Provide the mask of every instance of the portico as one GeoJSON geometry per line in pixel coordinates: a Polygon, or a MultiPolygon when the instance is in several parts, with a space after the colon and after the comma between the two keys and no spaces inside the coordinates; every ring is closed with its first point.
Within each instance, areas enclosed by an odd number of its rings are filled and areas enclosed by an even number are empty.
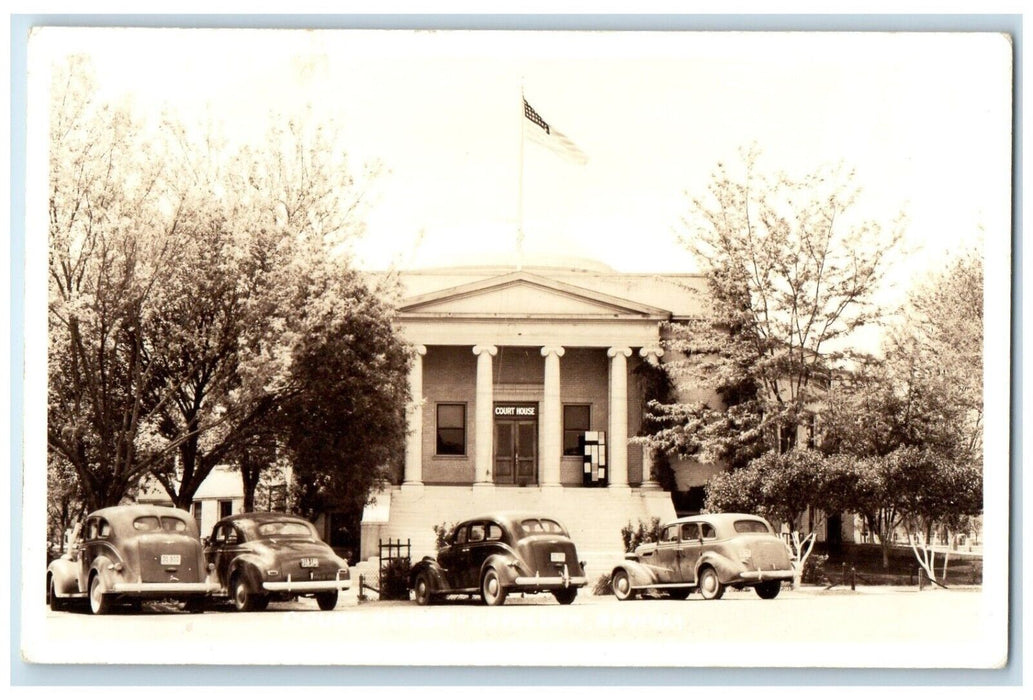
{"type": "Polygon", "coordinates": [[[409,423],[403,472],[391,491],[382,495],[363,526],[363,543],[376,536],[412,538],[416,549],[432,544],[432,526],[493,509],[543,509],[566,522],[572,533],[590,549],[620,550],[620,527],[653,517],[674,517],[669,494],[660,489],[651,471],[650,453],[630,439],[639,433],[644,409],[641,367],[660,362],[663,325],[678,313],[653,302],[676,298],[678,311],[689,306],[683,284],[666,284],[650,275],[622,276],[605,269],[458,269],[417,271],[401,275],[408,293],[398,308],[396,326],[414,349],[409,380],[412,400],[406,411],[409,423]]]}

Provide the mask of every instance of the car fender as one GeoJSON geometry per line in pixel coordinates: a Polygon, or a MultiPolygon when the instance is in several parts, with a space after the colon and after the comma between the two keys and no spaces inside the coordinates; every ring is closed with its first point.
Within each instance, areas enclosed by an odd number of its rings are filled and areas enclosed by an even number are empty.
{"type": "Polygon", "coordinates": [[[433,591],[440,591],[449,590],[449,585],[444,570],[434,558],[427,556],[413,566],[410,572],[410,587],[414,587],[416,578],[422,571],[429,574],[433,591]]]}
{"type": "MultiPolygon", "coordinates": [[[[521,574],[517,557],[510,554],[493,554],[486,559],[482,565],[478,581],[483,579],[484,573],[490,568],[494,568],[498,575],[502,586],[505,587],[513,585],[517,576],[521,574]],[[516,566],[512,565],[517,562],[516,566]]],[[[524,572],[526,575],[530,572],[524,572]]]]}
{"type": "Polygon", "coordinates": [[[638,587],[655,585],[657,580],[653,569],[633,560],[626,560],[614,567],[610,577],[612,582],[613,577],[617,572],[622,571],[626,572],[632,587],[638,587]]]}
{"type": "Polygon", "coordinates": [[[79,590],[78,571],[78,562],[74,562],[67,558],[63,557],[51,562],[48,567],[48,576],[53,582],[54,590],[58,596],[66,596],[79,594],[83,592],[79,590]]]}
{"type": "Polygon", "coordinates": [[[108,590],[112,589],[117,581],[124,578],[120,573],[114,570],[115,563],[112,559],[105,555],[99,555],[91,563],[87,580],[87,590],[84,592],[89,592],[89,580],[94,576],[99,576],[101,580],[103,587],[108,590]]]}
{"type": "Polygon", "coordinates": [[[228,579],[224,584],[228,591],[233,577],[238,574],[244,577],[248,582],[252,589],[257,591],[261,589],[264,578],[262,566],[267,563],[259,557],[250,554],[246,554],[237,557],[231,563],[228,569],[228,579]]]}
{"type": "Polygon", "coordinates": [[[715,570],[721,583],[726,583],[736,577],[741,567],[731,560],[723,555],[713,551],[703,553],[696,567],[696,577],[698,582],[700,572],[704,567],[709,566],[715,570]]]}

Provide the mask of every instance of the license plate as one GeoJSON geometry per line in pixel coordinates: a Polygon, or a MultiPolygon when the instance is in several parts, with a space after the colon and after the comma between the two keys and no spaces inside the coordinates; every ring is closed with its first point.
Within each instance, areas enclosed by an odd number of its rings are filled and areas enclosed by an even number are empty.
{"type": "Polygon", "coordinates": [[[160,560],[161,565],[181,565],[181,555],[177,554],[162,554],[160,560]]]}
{"type": "Polygon", "coordinates": [[[319,563],[317,558],[302,558],[300,564],[301,568],[318,568],[319,563]]]}
{"type": "Polygon", "coordinates": [[[565,553],[561,552],[552,552],[550,555],[550,561],[554,563],[563,563],[566,561],[566,557],[565,553]]]}

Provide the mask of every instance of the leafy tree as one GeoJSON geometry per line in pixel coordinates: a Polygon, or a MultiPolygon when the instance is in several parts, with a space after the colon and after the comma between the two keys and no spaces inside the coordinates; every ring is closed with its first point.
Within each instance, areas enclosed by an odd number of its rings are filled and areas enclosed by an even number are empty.
{"type": "MultiPolygon", "coordinates": [[[[965,253],[915,289],[897,327],[890,333],[882,360],[867,359],[841,375],[836,390],[829,395],[822,417],[824,451],[858,458],[864,477],[854,504],[882,544],[884,565],[888,565],[888,549],[898,528],[904,528],[913,542],[929,543],[932,530],[937,524],[957,530],[965,519],[982,511],[982,358],[982,264],[978,257],[965,253]]],[[[916,556],[935,581],[931,550],[917,551],[916,556]]]]}
{"type": "Polygon", "coordinates": [[[813,404],[821,401],[828,388],[833,350],[858,328],[881,317],[871,298],[883,278],[886,254],[897,245],[903,229],[899,218],[887,225],[858,217],[854,210],[860,190],[853,184],[853,173],[839,168],[822,168],[800,178],[783,173],[763,174],[758,169],[759,151],[755,148],[743,152],[743,171],[736,176],[720,162],[711,180],[708,198],[693,198],[683,241],[701,262],[709,284],[704,318],[673,328],[668,345],[682,360],[667,364],[717,392],[722,404],[702,402],[650,406],[667,422],[667,429],[657,434],[656,446],[707,461],[723,461],[739,467],[768,450],[786,451],[795,445],[798,426],[808,421],[813,404]]]}
{"type": "Polygon", "coordinates": [[[408,397],[409,350],[396,337],[389,310],[378,291],[366,286],[356,275],[342,275],[335,282],[335,293],[322,296],[323,303],[312,305],[305,333],[293,359],[288,396],[278,414],[279,429],[292,460],[300,510],[309,515],[334,508],[357,521],[372,491],[387,478],[389,471],[398,465],[404,452],[406,424],[404,410],[408,397]]]}
{"type": "Polygon", "coordinates": [[[270,128],[263,148],[247,147],[227,160],[220,140],[209,134],[202,142],[192,142],[183,128],[170,122],[168,129],[180,146],[177,186],[189,212],[182,220],[181,273],[160,307],[164,343],[155,356],[163,380],[178,387],[174,400],[165,404],[156,432],[170,443],[178,443],[177,460],[155,474],[177,505],[185,507],[213,467],[233,458],[250,460],[242,473],[246,487],[255,474],[254,449],[248,450],[279,403],[286,400],[295,353],[304,341],[306,316],[321,294],[341,292],[324,282],[348,263],[338,250],[361,230],[354,217],[362,198],[331,129],[305,126],[303,121],[290,120],[270,128]]]}
{"type": "Polygon", "coordinates": [[[76,60],[56,74],[52,115],[50,226],[50,357],[48,439],[51,454],[72,466],[88,509],[119,503],[148,474],[159,480],[177,506],[187,507],[202,482],[217,464],[237,464],[250,494],[279,442],[291,448],[309,482],[333,486],[320,492],[319,506],[365,501],[381,467],[401,450],[400,410],[404,406],[406,354],[401,340],[392,333],[388,308],[377,300],[393,293],[388,282],[366,279],[350,269],[347,246],[361,231],[365,186],[377,173],[369,168],[356,180],[332,128],[302,119],[273,122],[263,145],[232,148],[211,128],[198,139],[171,117],[147,134],[130,111],[96,103],[87,64],[76,60]],[[316,460],[299,427],[303,412],[310,418],[318,412],[327,418],[314,435],[329,441],[316,460]],[[357,419],[343,408],[348,401],[356,405],[357,419]]]}
{"type": "Polygon", "coordinates": [[[79,58],[54,69],[50,119],[48,313],[48,448],[52,456],[67,463],[74,470],[86,509],[116,504],[147,473],[168,456],[161,451],[141,449],[146,426],[169,398],[156,381],[147,353],[147,337],[154,324],[153,298],[167,284],[175,249],[173,208],[158,194],[163,181],[163,171],[129,106],[115,107],[96,101],[90,66],[79,58]]]}

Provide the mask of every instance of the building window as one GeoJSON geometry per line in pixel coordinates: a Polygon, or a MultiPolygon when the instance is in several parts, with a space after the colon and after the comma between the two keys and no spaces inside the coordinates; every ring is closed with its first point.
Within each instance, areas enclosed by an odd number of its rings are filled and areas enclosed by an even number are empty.
{"type": "Polygon", "coordinates": [[[220,519],[228,517],[232,514],[232,500],[219,500],[219,517],[220,519]]]}
{"type": "Polygon", "coordinates": [[[437,409],[437,455],[466,455],[466,404],[438,404],[437,409]]]}
{"type": "Polygon", "coordinates": [[[590,430],[590,404],[581,405],[570,404],[563,407],[563,455],[579,456],[583,449],[580,443],[580,439],[584,433],[590,430]]]}
{"type": "Polygon", "coordinates": [[[192,514],[199,531],[201,530],[202,518],[202,501],[194,500],[191,505],[191,514],[192,514]]]}

